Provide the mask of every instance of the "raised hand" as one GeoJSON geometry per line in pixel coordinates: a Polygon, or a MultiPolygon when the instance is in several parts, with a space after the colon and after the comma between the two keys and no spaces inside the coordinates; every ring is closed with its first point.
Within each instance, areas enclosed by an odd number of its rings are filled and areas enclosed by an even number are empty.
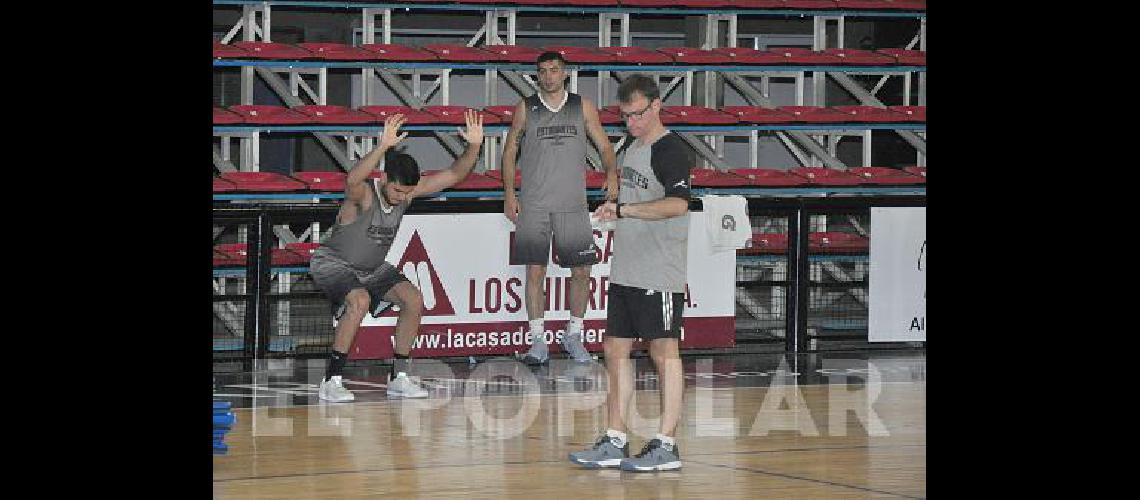
{"type": "Polygon", "coordinates": [[[465,111],[466,130],[460,128],[458,132],[468,144],[481,144],[484,136],[483,127],[483,115],[473,109],[469,109],[465,111]]]}
{"type": "Polygon", "coordinates": [[[400,142],[407,136],[407,132],[399,134],[399,128],[405,123],[406,119],[403,114],[395,114],[385,119],[383,131],[380,138],[380,147],[388,149],[392,148],[400,142]]]}

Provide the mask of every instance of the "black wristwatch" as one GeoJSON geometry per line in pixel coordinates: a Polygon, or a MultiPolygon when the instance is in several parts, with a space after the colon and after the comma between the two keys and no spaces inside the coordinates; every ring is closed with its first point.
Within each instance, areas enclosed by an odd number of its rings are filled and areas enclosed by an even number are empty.
{"type": "Polygon", "coordinates": [[[618,219],[622,218],[621,211],[621,209],[624,204],[625,203],[618,203],[616,206],[616,216],[618,219]]]}

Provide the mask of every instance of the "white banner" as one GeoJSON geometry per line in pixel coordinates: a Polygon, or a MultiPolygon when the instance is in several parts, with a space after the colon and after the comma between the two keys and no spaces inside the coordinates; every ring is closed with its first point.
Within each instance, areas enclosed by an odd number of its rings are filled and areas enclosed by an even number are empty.
{"type": "MultiPolygon", "coordinates": [[[[508,261],[514,224],[500,213],[406,215],[386,260],[398,267],[420,289],[425,301],[422,324],[487,323],[491,322],[526,321],[525,302],[525,266],[510,266],[508,261]]],[[[690,215],[688,262],[688,296],[684,317],[734,317],[735,252],[713,253],[707,235],[703,213],[695,212],[690,215]]],[[[605,319],[607,289],[613,246],[613,232],[594,229],[594,240],[601,253],[601,263],[592,266],[589,298],[586,319],[605,319]]],[[[547,321],[569,319],[568,288],[570,270],[550,262],[547,271],[547,321]]],[[[390,311],[379,318],[366,317],[362,326],[390,326],[395,324],[395,315],[390,311]]]]}
{"type": "Polygon", "coordinates": [[[869,342],[926,341],[926,230],[925,207],[872,207],[871,212],[871,235],[869,253],[869,342]]]}

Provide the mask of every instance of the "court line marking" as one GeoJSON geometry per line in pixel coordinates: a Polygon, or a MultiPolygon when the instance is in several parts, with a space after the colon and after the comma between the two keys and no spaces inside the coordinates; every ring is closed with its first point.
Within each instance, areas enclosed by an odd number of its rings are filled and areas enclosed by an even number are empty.
{"type": "MultiPolygon", "coordinates": [[[[607,393],[601,391],[583,392],[539,393],[539,396],[563,397],[580,396],[595,396],[607,393]]],[[[699,388],[703,390],[721,391],[734,390],[759,389],[770,389],[772,385],[767,386],[717,387],[699,388]]],[[[803,384],[799,385],[787,384],[782,385],[789,387],[840,386],[838,387],[859,386],[864,388],[868,384],[830,383],[828,384],[803,384]]],[[[477,396],[455,395],[450,399],[457,399],[471,397],[518,397],[524,395],[523,393],[498,394],[485,392],[477,396]]],[[[398,403],[402,399],[384,399],[386,400],[350,402],[356,406],[376,406],[386,404],[398,403]]],[[[273,406],[273,408],[297,408],[318,407],[333,404],[347,404],[345,403],[318,403],[312,404],[292,404],[273,406]]],[[[880,382],[879,385],[912,385],[925,384],[926,380],[921,381],[908,381],[880,382]]],[[[272,397],[316,397],[315,393],[302,395],[283,392],[272,397]]],[[[660,389],[637,389],[636,392],[660,392],[660,389]]],[[[442,398],[434,398],[430,397],[417,399],[414,401],[429,401],[442,398]]],[[[252,410],[257,408],[244,407],[240,408],[234,407],[230,410],[252,410]]],[[[355,390],[352,392],[380,392],[371,390],[355,390]]],[[[696,386],[687,386],[686,391],[692,388],[695,392],[696,386]]],[[[260,389],[258,390],[272,391],[272,389],[260,389]]]]}
{"type": "MultiPolygon", "coordinates": [[[[402,466],[383,468],[315,472],[264,476],[255,476],[220,479],[213,479],[214,483],[241,481],[252,481],[272,479],[296,478],[327,475],[352,474],[444,468],[474,467],[508,465],[551,464],[565,463],[574,466],[567,458],[557,460],[532,460],[508,461],[492,463],[427,464],[420,466],[402,466]]],[[[726,453],[738,455],[787,453],[792,452],[804,452],[865,449],[870,450],[911,447],[926,447],[926,444],[906,444],[908,445],[854,446],[824,447],[816,448],[797,448],[730,452],[726,453]]],[[[686,454],[686,456],[723,456],[726,452],[712,452],[710,453],[686,454]]],[[[224,459],[235,455],[222,455],[215,458],[224,459]]],[[[698,462],[693,463],[717,467],[717,465],[698,462]]],[[[580,468],[576,467],[570,470],[580,470],[591,471],[591,469],[580,468]]],[[[809,481],[814,481],[810,479],[803,479],[809,481]]],[[[880,492],[890,494],[894,493],[880,492]]]]}
{"type": "Polygon", "coordinates": [[[712,467],[751,472],[766,475],[809,482],[841,487],[855,489],[863,491],[902,497],[912,499],[920,500],[926,497],[918,497],[847,484],[818,479],[809,478],[782,473],[772,472],[752,468],[727,465],[713,464],[696,461],[688,461],[686,462],[712,467]]]}

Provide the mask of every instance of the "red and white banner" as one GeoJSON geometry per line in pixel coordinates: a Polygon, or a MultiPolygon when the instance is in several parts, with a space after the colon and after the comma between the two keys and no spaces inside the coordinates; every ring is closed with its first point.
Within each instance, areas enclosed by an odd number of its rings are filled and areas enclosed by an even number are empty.
{"type": "MultiPolygon", "coordinates": [[[[424,298],[424,311],[419,334],[411,352],[416,357],[483,355],[502,355],[528,351],[525,303],[525,266],[509,266],[509,254],[514,225],[503,214],[502,213],[406,215],[387,258],[419,288],[424,298]]],[[[735,251],[713,253],[707,238],[703,214],[695,211],[690,217],[688,260],[688,283],[681,348],[729,347],[735,344],[735,251]]],[[[594,238],[602,262],[592,267],[585,323],[585,346],[592,351],[601,351],[605,334],[607,290],[613,246],[613,232],[594,229],[594,238]]],[[[568,289],[570,270],[549,262],[545,284],[547,292],[546,335],[552,352],[561,351],[561,341],[569,316],[568,289]]],[[[352,359],[379,359],[392,357],[397,312],[390,310],[377,319],[367,315],[348,355],[352,359]]]]}

